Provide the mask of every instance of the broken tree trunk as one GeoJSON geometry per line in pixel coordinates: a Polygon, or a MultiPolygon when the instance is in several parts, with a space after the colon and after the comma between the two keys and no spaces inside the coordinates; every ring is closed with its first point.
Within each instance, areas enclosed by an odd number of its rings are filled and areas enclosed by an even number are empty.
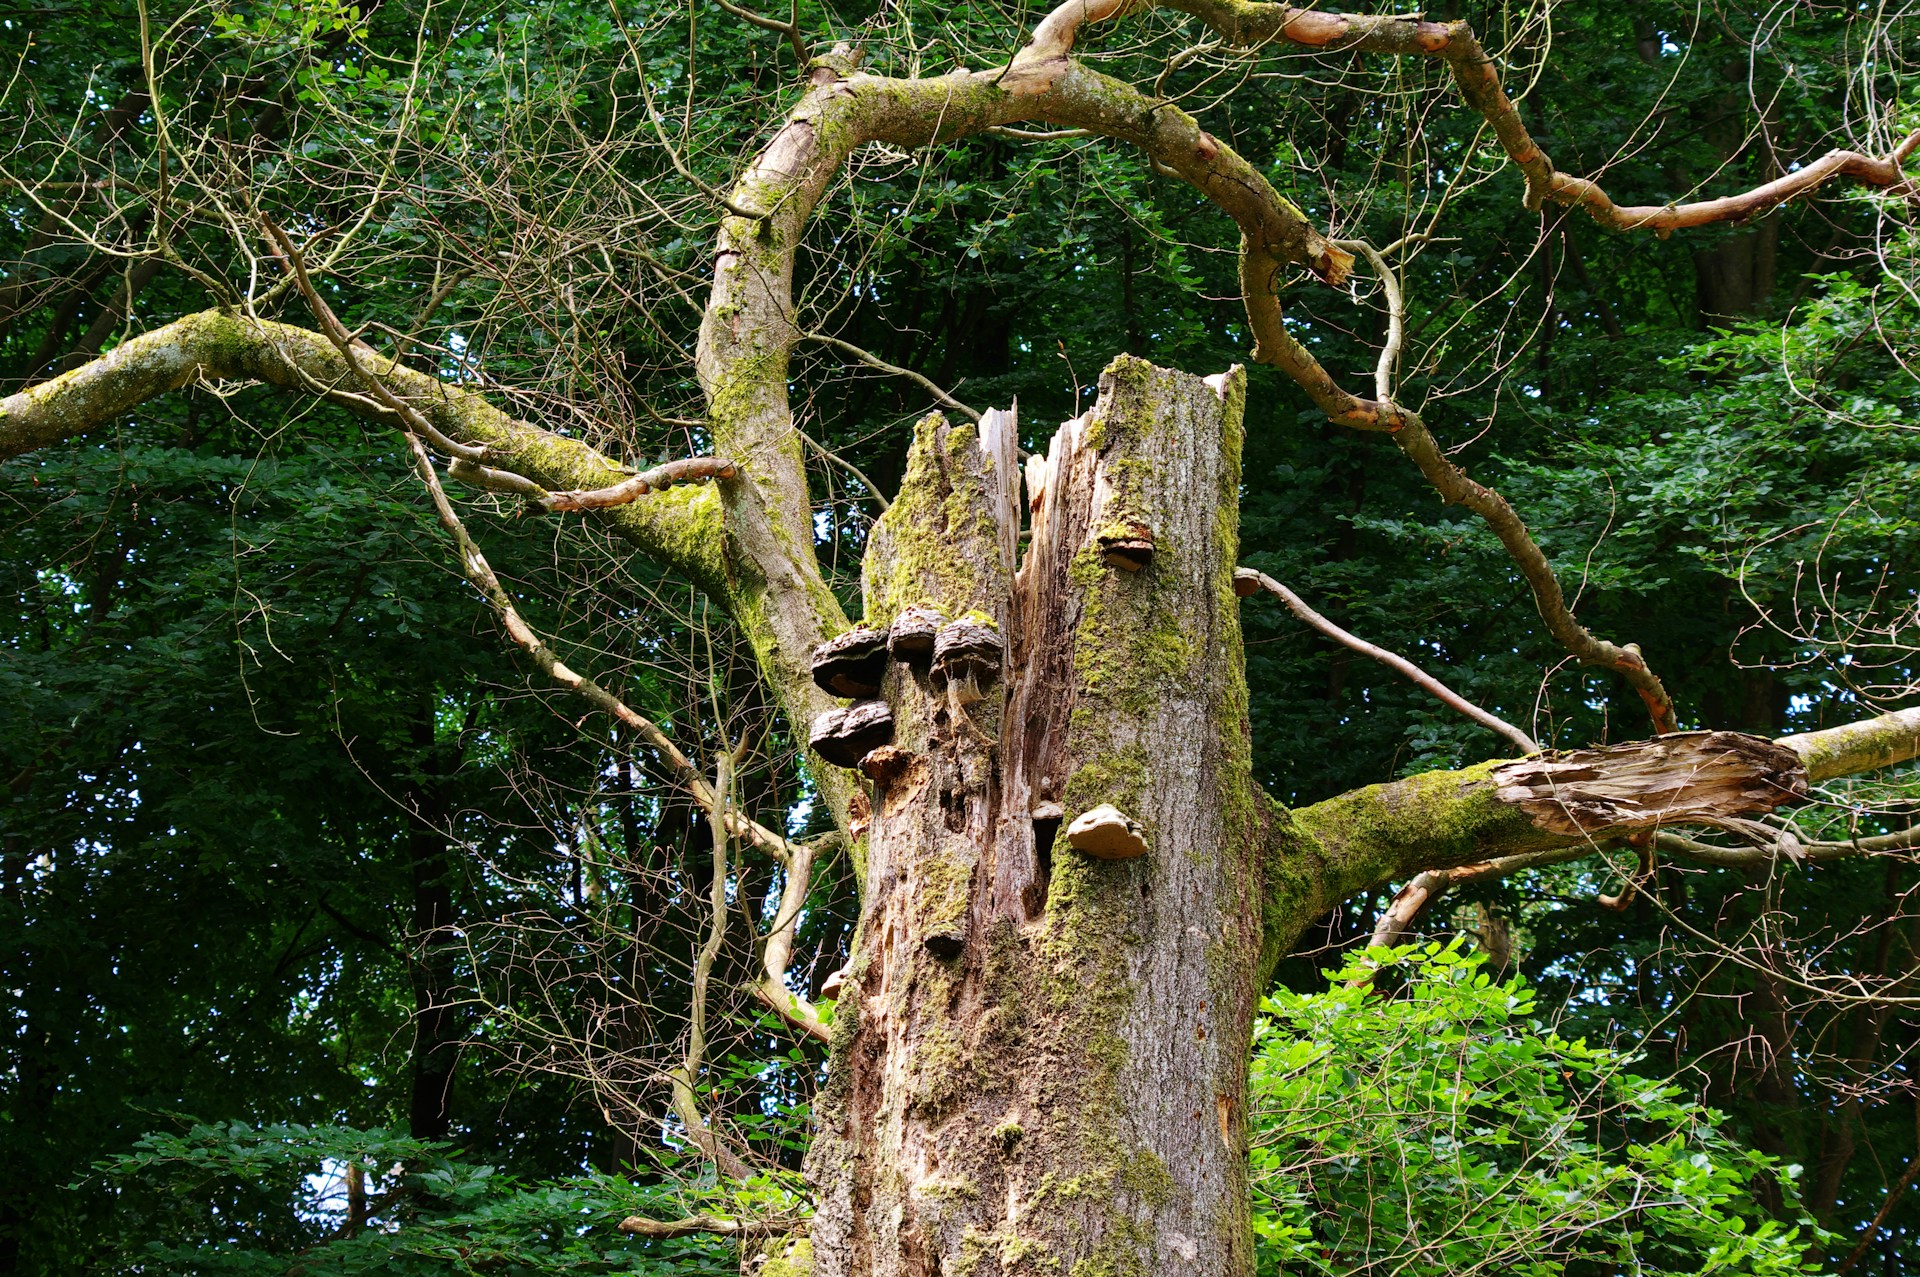
{"type": "Polygon", "coordinates": [[[898,626],[882,689],[896,723],[893,741],[866,758],[874,789],[860,933],[836,1014],[834,1055],[809,1164],[818,1195],[813,1231],[818,1272],[886,1275],[1048,1273],[1250,1272],[1244,1095],[1262,917],[1255,861],[1260,819],[1251,781],[1242,656],[1234,592],[1242,375],[1200,380],[1123,357],[1107,369],[1095,409],[1060,429],[1024,503],[1011,416],[990,413],[977,429],[931,416],[920,424],[902,492],[875,531],[864,578],[868,627],[898,626]],[[1071,848],[1067,826],[1103,804],[1118,810],[1147,847],[1144,855],[1110,861],[1071,848]],[[1032,504],[1032,541],[1016,571],[1020,510],[1032,504]],[[1114,543],[1152,546],[1115,563],[1114,543]]]}
{"type": "Polygon", "coordinates": [[[922,420],[901,493],[874,531],[866,562],[864,630],[822,646],[814,677],[862,701],[817,729],[836,761],[872,782],[860,930],[837,1006],[834,1048],[808,1168],[818,1196],[812,1229],[818,1273],[905,1277],[942,1274],[1251,1272],[1244,1100],[1252,1013],[1274,958],[1312,917],[1351,893],[1422,870],[1549,848],[1591,849],[1597,841],[1679,822],[1730,828],[1806,793],[1807,772],[1794,748],[1732,733],[1687,733],[1610,749],[1541,755],[1370,787],[1287,815],[1261,795],[1251,776],[1244,672],[1234,586],[1242,376],[1200,380],[1123,357],[1106,370],[1094,410],[1059,429],[1044,461],[1029,459],[1022,502],[1012,417],[990,412],[977,427],[922,420]],[[886,714],[892,731],[856,737],[846,721],[886,714]],[[1016,567],[1021,511],[1031,511],[1031,540],[1016,567]]]}

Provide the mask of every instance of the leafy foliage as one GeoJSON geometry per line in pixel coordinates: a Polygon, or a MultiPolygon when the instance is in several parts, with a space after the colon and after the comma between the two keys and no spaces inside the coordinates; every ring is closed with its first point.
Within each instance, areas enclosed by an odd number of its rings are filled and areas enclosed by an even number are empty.
{"type": "Polygon", "coordinates": [[[725,1194],[673,1191],[604,1173],[531,1183],[464,1157],[456,1147],[384,1131],[280,1124],[258,1128],[232,1122],[194,1125],[181,1134],[148,1135],[129,1152],[100,1163],[98,1174],[114,1185],[122,1201],[116,1223],[129,1231],[125,1262],[132,1271],[181,1273],[432,1274],[495,1272],[512,1274],[613,1272],[708,1277],[738,1271],[730,1245],[707,1236],[653,1240],[622,1235],[615,1225],[632,1214],[678,1217],[693,1209],[792,1215],[792,1190],[771,1181],[737,1186],[725,1194]]]}
{"type": "Polygon", "coordinates": [[[1584,1272],[1789,1274],[1804,1271],[1823,1234],[1804,1217],[1790,1226],[1771,1216],[1756,1197],[1755,1186],[1781,1177],[1778,1164],[1727,1137],[1721,1115],[1686,1099],[1679,1087],[1635,1075],[1631,1057],[1562,1036],[1537,1021],[1535,996],[1520,976],[1496,981],[1482,958],[1455,945],[1378,950],[1352,959],[1323,994],[1276,994],[1256,1032],[1252,1096],[1257,1238],[1261,1273],[1456,1275],[1490,1271],[1548,1277],[1584,1272]],[[1387,979],[1404,984],[1392,997],[1376,990],[1387,979]]]}

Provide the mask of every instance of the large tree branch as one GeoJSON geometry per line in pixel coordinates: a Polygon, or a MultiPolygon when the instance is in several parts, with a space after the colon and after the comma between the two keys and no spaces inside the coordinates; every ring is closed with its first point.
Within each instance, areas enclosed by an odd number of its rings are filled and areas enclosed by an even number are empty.
{"type": "Polygon", "coordinates": [[[1620,837],[1658,834],[1660,850],[1705,863],[1754,865],[1785,855],[1816,860],[1893,851],[1909,845],[1909,834],[1814,845],[1788,841],[1753,817],[1800,799],[1808,783],[1888,767],[1920,757],[1920,707],[1838,728],[1768,740],[1734,733],[1685,733],[1608,749],[1548,754],[1423,775],[1363,788],[1299,809],[1280,822],[1281,842],[1314,863],[1325,889],[1305,907],[1308,916],[1356,892],[1432,871],[1422,884],[1429,895],[1453,882],[1497,876],[1535,865],[1579,858],[1620,837]],[[1660,830],[1691,825],[1728,830],[1748,846],[1720,847],[1660,830]]]}
{"type": "MultiPolygon", "coordinates": [[[[1334,281],[1343,277],[1351,257],[1331,244],[1245,160],[1210,136],[1185,112],[1063,58],[1023,56],[1007,67],[921,79],[898,79],[857,73],[846,54],[815,59],[807,92],[729,193],[729,203],[755,215],[722,218],[712,284],[695,362],[707,399],[716,452],[741,462],[743,479],[724,488],[726,519],[742,569],[735,600],[763,674],[792,723],[810,722],[834,702],[811,682],[811,652],[847,627],[846,617],[823,581],[813,549],[812,509],[802,446],[788,400],[789,366],[794,346],[808,336],[797,320],[792,295],[796,253],[813,209],[855,148],[875,141],[910,148],[974,134],[1010,122],[1035,118],[1133,142],[1207,194],[1240,222],[1247,249],[1271,277],[1283,263],[1298,262],[1334,281]]],[[[841,829],[850,831],[857,790],[843,769],[820,768],[818,778],[841,829]]],[[[1296,352],[1300,368],[1319,368],[1285,332],[1270,288],[1262,305],[1264,341],[1296,352]]]]}
{"type": "MultiPolygon", "coordinates": [[[[709,397],[718,451],[747,460],[749,481],[729,488],[729,520],[763,581],[759,657],[791,714],[824,712],[805,665],[807,654],[846,623],[820,584],[813,555],[794,553],[808,536],[811,506],[787,397],[787,367],[793,345],[806,336],[795,323],[791,293],[794,259],[807,217],[854,147],[876,140],[910,148],[1025,119],[1043,120],[1130,143],[1206,195],[1240,226],[1242,291],[1256,343],[1253,358],[1284,370],[1337,425],[1388,431],[1445,500],[1464,505],[1485,520],[1519,567],[1551,636],[1579,660],[1622,672],[1647,705],[1656,733],[1677,727],[1671,699],[1636,647],[1599,639],[1576,620],[1547,557],[1507,501],[1454,466],[1419,418],[1386,398],[1362,399],[1345,390],[1285,327],[1278,297],[1281,270],[1296,263],[1337,284],[1351,267],[1352,255],[1320,234],[1250,163],[1179,108],[1075,63],[1069,55],[1079,26],[1122,11],[1116,0],[1066,0],[1006,68],[915,81],[866,76],[828,58],[815,63],[811,90],[733,190],[732,202],[767,214],[723,221],[713,292],[702,329],[699,369],[709,397]]],[[[851,796],[829,794],[837,815],[849,809],[851,796]]]]}
{"type": "MultiPolygon", "coordinates": [[[[190,315],[130,340],[76,370],[0,400],[0,460],[97,430],[156,397],[199,382],[257,381],[338,403],[361,417],[390,427],[402,424],[325,336],[302,328],[213,310],[190,315]]],[[[627,481],[630,472],[586,444],[527,424],[504,413],[480,395],[391,362],[369,349],[355,353],[360,364],[442,435],[466,447],[482,449],[491,464],[551,491],[603,489],[627,481]]],[[[687,578],[721,602],[730,601],[717,493],[709,487],[668,490],[646,501],[601,510],[596,515],[649,558],[687,578]]]]}

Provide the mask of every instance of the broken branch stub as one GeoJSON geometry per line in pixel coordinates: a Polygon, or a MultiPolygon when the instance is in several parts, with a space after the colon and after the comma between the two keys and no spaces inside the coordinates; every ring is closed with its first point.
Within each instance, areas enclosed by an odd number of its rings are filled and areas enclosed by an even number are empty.
{"type": "Polygon", "coordinates": [[[812,655],[811,668],[813,680],[822,689],[839,696],[865,698],[877,695],[886,666],[888,651],[888,634],[882,631],[860,626],[820,645],[812,655]]]}
{"type": "Polygon", "coordinates": [[[913,751],[886,744],[872,750],[862,757],[859,769],[879,786],[885,788],[897,777],[905,773],[912,767],[916,757],[913,751]]]}
{"type": "Polygon", "coordinates": [[[810,745],[819,756],[838,767],[855,768],[868,753],[891,742],[894,734],[894,722],[891,710],[884,700],[862,700],[847,708],[828,711],[815,718],[810,734],[810,745]]]}
{"type": "Polygon", "coordinates": [[[1504,764],[1492,772],[1498,800],[1521,808],[1537,828],[1564,835],[1604,835],[1678,824],[1724,825],[1741,816],[1767,812],[1805,798],[1809,788],[1805,769],[1795,751],[1759,737],[1724,731],[1695,731],[1598,749],[1549,753],[1504,764]]]}

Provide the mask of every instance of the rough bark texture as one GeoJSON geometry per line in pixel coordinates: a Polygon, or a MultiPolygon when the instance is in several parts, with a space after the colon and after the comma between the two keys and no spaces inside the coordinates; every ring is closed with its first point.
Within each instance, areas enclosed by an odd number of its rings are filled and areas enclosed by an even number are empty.
{"type": "Polygon", "coordinates": [[[836,1021],[836,1051],[809,1166],[819,1194],[813,1232],[818,1272],[836,1274],[1165,1273],[1198,1263],[1208,1272],[1249,1272],[1244,1091],[1261,917],[1242,661],[1234,591],[1242,381],[1238,373],[1205,381],[1123,358],[1107,369],[1097,407],[1056,434],[1024,564],[1013,572],[1020,502],[1011,419],[992,413],[978,427],[922,421],[902,493],[876,532],[865,579],[869,625],[917,604],[1002,635],[1001,669],[944,670],[936,664],[895,663],[885,681],[899,730],[875,793],[861,931],[836,1021]],[[1139,822],[1149,851],[1133,861],[1095,861],[1068,848],[1064,824],[1105,802],[1139,822]],[[1151,527],[1156,551],[1138,572],[1109,565],[1100,536],[1132,522],[1151,527]]]}
{"type": "Polygon", "coordinates": [[[1558,834],[1599,836],[1669,824],[1714,824],[1726,818],[1762,813],[1807,797],[1807,777],[1798,754],[1784,746],[1739,732],[1686,732],[1600,749],[1548,753],[1499,766],[1492,774],[1498,800],[1519,806],[1539,828],[1558,834]]]}

